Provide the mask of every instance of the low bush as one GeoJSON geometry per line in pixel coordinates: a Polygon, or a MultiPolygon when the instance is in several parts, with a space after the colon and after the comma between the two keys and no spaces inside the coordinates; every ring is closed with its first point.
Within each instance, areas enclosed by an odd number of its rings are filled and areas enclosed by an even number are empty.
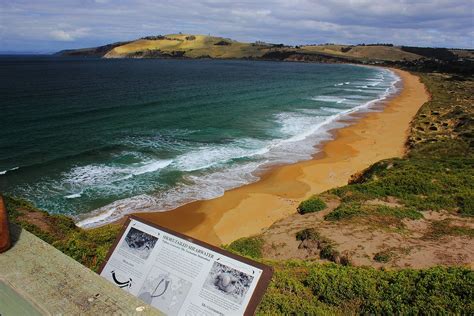
{"type": "Polygon", "coordinates": [[[258,237],[247,237],[239,239],[233,242],[229,246],[224,246],[225,249],[238,253],[244,256],[247,256],[252,258],[257,259],[262,257],[262,249],[264,241],[263,238],[256,236],[258,237]]]}
{"type": "Polygon", "coordinates": [[[386,263],[390,261],[393,255],[392,252],[385,250],[386,251],[381,251],[375,254],[373,259],[378,262],[382,263],[386,263]]]}
{"type": "Polygon", "coordinates": [[[316,196],[312,196],[312,197],[300,203],[300,204],[297,209],[300,214],[304,214],[308,213],[317,212],[322,210],[326,208],[327,206],[325,202],[316,196]]]}
{"type": "Polygon", "coordinates": [[[292,260],[278,263],[268,262],[275,268],[275,274],[269,288],[256,313],[262,315],[291,314],[295,313],[300,314],[414,314],[430,315],[437,314],[472,314],[474,310],[474,272],[466,268],[455,267],[451,268],[437,267],[421,270],[404,269],[391,271],[379,270],[373,268],[344,266],[333,264],[321,264],[305,261],[292,260]]]}
{"type": "Polygon", "coordinates": [[[398,207],[378,206],[374,211],[375,214],[385,216],[391,216],[399,219],[403,219],[406,218],[414,220],[423,218],[422,214],[416,210],[411,208],[398,207]]]}
{"type": "Polygon", "coordinates": [[[335,221],[352,218],[352,217],[356,216],[360,216],[363,212],[361,204],[356,202],[357,203],[343,203],[330,213],[325,216],[324,219],[330,221],[335,221]]]}
{"type": "Polygon", "coordinates": [[[297,240],[302,241],[308,240],[317,241],[321,239],[321,237],[319,233],[316,229],[312,228],[308,228],[301,231],[297,232],[296,237],[297,240]]]}

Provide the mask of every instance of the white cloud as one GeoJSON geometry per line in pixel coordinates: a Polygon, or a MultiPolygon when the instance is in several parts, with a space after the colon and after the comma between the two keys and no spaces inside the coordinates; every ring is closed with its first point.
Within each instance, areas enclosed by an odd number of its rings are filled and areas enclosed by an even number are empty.
{"type": "Polygon", "coordinates": [[[243,41],[261,40],[270,42],[294,44],[332,42],[354,43],[365,42],[388,42],[405,45],[461,47],[473,48],[472,1],[458,0],[328,0],[219,0],[77,0],[73,1],[55,0],[0,0],[0,46],[27,45],[40,45],[64,48],[99,45],[122,40],[129,40],[143,36],[179,32],[220,35],[243,41]]]}
{"type": "Polygon", "coordinates": [[[88,28],[79,28],[79,29],[67,31],[61,30],[54,30],[50,32],[50,37],[54,40],[67,42],[76,40],[76,39],[84,37],[88,35],[88,28]]]}
{"type": "Polygon", "coordinates": [[[70,34],[62,30],[54,30],[56,31],[51,31],[50,34],[52,39],[60,41],[73,41],[74,39],[70,34]]]}

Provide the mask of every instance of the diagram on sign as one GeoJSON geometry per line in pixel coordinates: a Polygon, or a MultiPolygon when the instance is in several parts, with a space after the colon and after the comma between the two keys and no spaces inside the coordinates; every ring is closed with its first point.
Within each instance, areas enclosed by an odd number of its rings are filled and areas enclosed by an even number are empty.
{"type": "Polygon", "coordinates": [[[139,291],[138,297],[147,303],[158,308],[165,313],[172,315],[177,314],[183,304],[190,289],[191,289],[192,283],[168,272],[163,271],[156,267],[153,267],[146,279],[142,287],[139,291]]]}

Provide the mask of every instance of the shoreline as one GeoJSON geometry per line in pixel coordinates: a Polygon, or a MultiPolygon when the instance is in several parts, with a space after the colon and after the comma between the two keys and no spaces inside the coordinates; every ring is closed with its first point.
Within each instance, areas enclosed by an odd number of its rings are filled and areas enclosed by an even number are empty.
{"type": "Polygon", "coordinates": [[[402,80],[402,88],[398,93],[387,100],[382,101],[384,105],[382,112],[352,113],[349,119],[343,119],[351,125],[330,131],[335,138],[320,144],[321,151],[314,154],[312,159],[288,165],[275,166],[262,173],[259,181],[224,192],[224,195],[210,200],[195,201],[166,212],[133,213],[137,216],[157,224],[180,232],[215,245],[227,244],[239,238],[258,234],[278,220],[295,213],[299,203],[310,196],[346,184],[352,174],[359,172],[374,163],[383,159],[402,156],[405,152],[405,143],[409,124],[421,105],[428,100],[428,95],[423,84],[419,81],[418,77],[401,70],[392,69],[402,80]]]}

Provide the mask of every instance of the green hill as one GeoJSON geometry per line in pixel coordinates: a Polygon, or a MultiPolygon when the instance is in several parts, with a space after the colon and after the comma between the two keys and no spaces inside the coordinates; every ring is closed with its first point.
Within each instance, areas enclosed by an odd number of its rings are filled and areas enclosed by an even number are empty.
{"type": "Polygon", "coordinates": [[[201,35],[177,34],[171,34],[163,36],[143,38],[114,48],[104,55],[105,58],[140,57],[165,57],[210,58],[254,58],[261,57],[268,48],[263,46],[247,43],[243,43],[220,37],[201,35]]]}

